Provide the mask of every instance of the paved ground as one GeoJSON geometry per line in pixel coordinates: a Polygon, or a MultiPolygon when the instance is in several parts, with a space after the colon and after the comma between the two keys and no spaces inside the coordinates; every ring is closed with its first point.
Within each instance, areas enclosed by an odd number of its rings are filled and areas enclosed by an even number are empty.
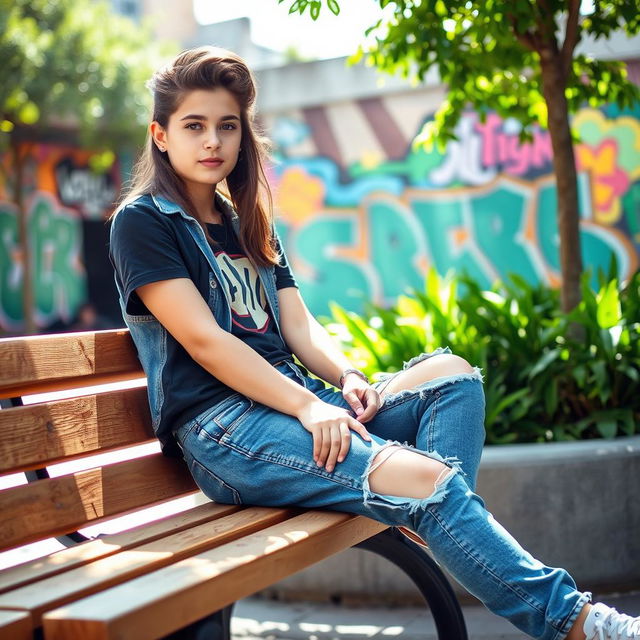
{"type": "MultiPolygon", "coordinates": [[[[326,604],[300,603],[286,603],[250,598],[237,603],[231,628],[234,640],[266,639],[271,640],[370,640],[392,640],[396,637],[400,640],[433,640],[437,638],[433,621],[429,613],[418,608],[348,607],[326,604]]],[[[480,606],[465,606],[463,609],[470,640],[526,640],[525,636],[507,622],[490,613],[480,606]]],[[[600,600],[632,615],[640,615],[640,591],[623,595],[613,594],[598,596],[600,600]]]]}

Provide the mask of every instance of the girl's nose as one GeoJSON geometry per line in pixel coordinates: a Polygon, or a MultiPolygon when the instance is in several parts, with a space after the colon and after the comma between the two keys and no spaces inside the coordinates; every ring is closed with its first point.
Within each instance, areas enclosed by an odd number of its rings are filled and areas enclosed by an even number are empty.
{"type": "Polygon", "coordinates": [[[205,148],[210,149],[215,149],[220,147],[220,139],[216,133],[213,133],[205,139],[205,148]]]}

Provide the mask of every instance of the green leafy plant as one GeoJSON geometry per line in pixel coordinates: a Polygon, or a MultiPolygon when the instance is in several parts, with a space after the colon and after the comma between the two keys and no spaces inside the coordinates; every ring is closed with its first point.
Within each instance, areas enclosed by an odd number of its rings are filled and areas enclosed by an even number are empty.
{"type": "Polygon", "coordinates": [[[370,375],[401,370],[404,362],[422,351],[430,351],[446,345],[469,362],[482,368],[485,378],[487,441],[494,443],[560,441],[640,433],[640,271],[621,287],[613,267],[608,277],[601,274],[599,291],[593,292],[589,285],[590,273],[583,274],[581,285],[583,300],[569,314],[559,310],[558,291],[543,285],[531,285],[517,275],[511,275],[509,282],[496,284],[491,290],[484,290],[469,276],[441,277],[431,270],[426,279],[424,290],[400,297],[391,309],[370,305],[361,317],[334,304],[328,327],[340,340],[354,362],[370,375]],[[574,338],[569,328],[578,324],[585,339],[574,338]]]}

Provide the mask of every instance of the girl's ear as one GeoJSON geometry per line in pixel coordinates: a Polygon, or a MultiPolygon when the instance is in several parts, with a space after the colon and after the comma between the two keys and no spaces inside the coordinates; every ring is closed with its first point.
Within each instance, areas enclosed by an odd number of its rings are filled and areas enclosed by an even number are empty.
{"type": "Polygon", "coordinates": [[[161,152],[165,152],[167,147],[166,131],[157,121],[153,121],[149,126],[149,130],[154,142],[161,152]]]}

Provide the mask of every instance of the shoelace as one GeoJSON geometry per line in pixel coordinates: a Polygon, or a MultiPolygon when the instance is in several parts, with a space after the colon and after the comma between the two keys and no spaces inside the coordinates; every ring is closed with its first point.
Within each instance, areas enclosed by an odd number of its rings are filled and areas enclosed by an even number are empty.
{"type": "Polygon", "coordinates": [[[633,618],[625,614],[620,614],[613,608],[604,618],[600,619],[595,622],[595,628],[598,632],[599,640],[619,640],[640,638],[640,618],[633,618]]]}

